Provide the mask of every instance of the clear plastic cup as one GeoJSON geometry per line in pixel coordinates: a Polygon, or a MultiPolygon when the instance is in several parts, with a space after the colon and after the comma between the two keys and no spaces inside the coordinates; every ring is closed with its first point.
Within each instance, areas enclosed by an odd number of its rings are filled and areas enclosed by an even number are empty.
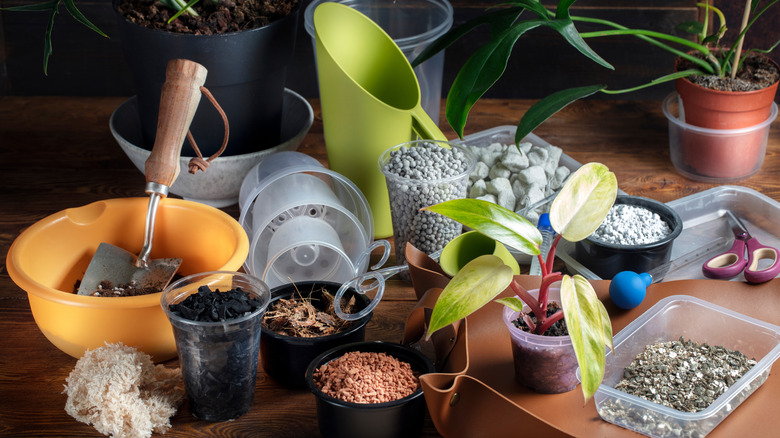
{"type": "Polygon", "coordinates": [[[355,276],[355,268],[342,246],[339,234],[325,220],[304,216],[298,216],[287,221],[277,229],[270,240],[268,247],[268,262],[263,273],[264,280],[271,288],[286,284],[310,280],[333,281],[342,282],[355,276]]]}
{"type": "MultiPolygon", "coordinates": [[[[304,11],[305,28],[314,43],[314,30],[313,19],[314,9],[323,2],[336,1],[358,10],[376,23],[390,36],[410,62],[416,58],[424,48],[451,28],[453,21],[453,9],[448,0],[313,0],[304,11]]],[[[421,64],[414,69],[420,86],[422,107],[437,125],[439,120],[444,60],[444,50],[421,64]]]]}
{"type": "Polygon", "coordinates": [[[237,418],[250,410],[253,404],[261,334],[262,317],[270,300],[270,288],[260,280],[249,275],[227,271],[214,271],[185,277],[167,287],[161,297],[161,305],[172,326],[190,408],[195,416],[206,421],[225,421],[237,418]],[[206,322],[187,319],[172,312],[168,306],[180,303],[189,296],[197,293],[200,286],[207,286],[213,291],[218,290],[222,293],[239,288],[259,302],[259,307],[248,314],[219,322],[206,322]]]}
{"type": "Polygon", "coordinates": [[[248,234],[250,243],[249,254],[244,265],[246,272],[259,277],[271,288],[294,280],[299,281],[312,280],[345,282],[368,269],[368,259],[365,255],[371,246],[373,235],[373,218],[368,202],[358,188],[347,178],[325,167],[315,159],[299,152],[288,151],[275,154],[251,169],[243,181],[239,202],[241,209],[239,222],[248,234]],[[316,263],[298,263],[307,252],[311,256],[319,252],[316,263]],[[289,233],[294,229],[301,229],[306,233],[289,233]],[[286,226],[294,218],[297,225],[286,226]],[[333,258],[326,260],[326,254],[333,258]],[[300,228],[305,223],[310,226],[300,228]]]}
{"type": "Polygon", "coordinates": [[[750,127],[735,129],[712,129],[691,125],[685,122],[683,116],[683,109],[676,93],[672,93],[663,100],[663,111],[668,121],[670,157],[675,169],[685,177],[694,180],[720,184],[738,181],[748,177],[759,171],[764,161],[770,126],[778,114],[778,105],[773,102],[770,115],[764,122],[750,127]]]}
{"type": "MultiPolygon", "coordinates": [[[[476,160],[465,146],[448,142],[429,140],[417,140],[394,146],[385,151],[378,160],[379,169],[385,176],[389,195],[397,264],[401,265],[406,262],[404,250],[407,242],[429,255],[441,249],[462,232],[462,225],[453,220],[429,211],[420,211],[420,209],[449,200],[465,198],[467,193],[468,177],[476,165],[476,160]],[[452,149],[461,152],[466,162],[463,170],[452,176],[434,179],[414,179],[400,176],[386,169],[394,153],[403,148],[412,149],[430,144],[452,149]]],[[[402,278],[409,279],[408,272],[401,274],[402,278]]],[[[436,166],[443,166],[449,163],[437,162],[436,166]]]]}

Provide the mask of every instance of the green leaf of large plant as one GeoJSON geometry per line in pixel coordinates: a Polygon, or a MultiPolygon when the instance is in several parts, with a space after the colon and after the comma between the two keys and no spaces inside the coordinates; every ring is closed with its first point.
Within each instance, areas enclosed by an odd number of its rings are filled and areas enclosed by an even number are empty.
{"type": "Polygon", "coordinates": [[[553,229],[568,241],[575,242],[584,239],[594,232],[603,221],[613,204],[617,194],[617,181],[615,175],[605,165],[598,163],[587,163],[572,174],[551,205],[549,218],[553,229]]]}
{"type": "Polygon", "coordinates": [[[530,255],[536,255],[540,254],[539,248],[542,241],[542,236],[538,229],[526,219],[507,209],[491,202],[477,199],[455,199],[421,209],[434,212],[450,218],[491,238],[498,241],[507,246],[530,255]]]}
{"type": "Polygon", "coordinates": [[[483,255],[467,263],[450,281],[439,296],[432,312],[426,339],[429,339],[432,333],[469,315],[489,302],[509,285],[513,278],[512,269],[506,265],[499,257],[492,255],[483,255]]]}
{"type": "Polygon", "coordinates": [[[515,143],[520,143],[524,137],[530,133],[543,122],[566,106],[575,101],[593,94],[607,87],[604,85],[593,85],[563,90],[554,93],[542,99],[531,107],[523,116],[517,127],[515,138],[515,143]]]}
{"type": "Polygon", "coordinates": [[[460,25],[454,28],[435,40],[424,49],[411,63],[412,67],[416,67],[436,54],[450,46],[453,43],[477,27],[484,24],[488,24],[495,33],[500,33],[499,29],[504,29],[510,26],[521,14],[526,9],[522,7],[513,7],[506,9],[502,9],[488,12],[481,16],[460,25]]]}
{"type": "Polygon", "coordinates": [[[582,391],[586,401],[595,393],[603,378],[605,367],[605,346],[612,346],[612,332],[610,322],[603,305],[597,296],[590,283],[583,277],[577,275],[573,277],[565,276],[562,281],[560,291],[563,310],[567,328],[580,367],[582,391]]]}
{"type": "Polygon", "coordinates": [[[447,97],[445,110],[448,122],[455,131],[459,138],[463,138],[463,133],[468,114],[474,104],[502,75],[505,70],[514,45],[519,38],[526,32],[549,21],[539,19],[519,22],[503,32],[477,50],[466,62],[454,80],[447,97]]]}

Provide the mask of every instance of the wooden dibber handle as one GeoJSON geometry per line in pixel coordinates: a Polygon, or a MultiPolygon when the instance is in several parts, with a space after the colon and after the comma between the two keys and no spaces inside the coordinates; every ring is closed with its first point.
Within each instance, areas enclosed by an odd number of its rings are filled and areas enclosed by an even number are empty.
{"type": "Polygon", "coordinates": [[[207,72],[206,68],[199,64],[185,59],[173,59],[168,64],[166,72],[166,80],[162,88],[156,136],[152,151],[145,163],[145,173],[147,183],[155,183],[170,187],[177,177],[180,171],[179,160],[183,143],[199,103],[201,96],[200,88],[205,82],[207,72]]]}

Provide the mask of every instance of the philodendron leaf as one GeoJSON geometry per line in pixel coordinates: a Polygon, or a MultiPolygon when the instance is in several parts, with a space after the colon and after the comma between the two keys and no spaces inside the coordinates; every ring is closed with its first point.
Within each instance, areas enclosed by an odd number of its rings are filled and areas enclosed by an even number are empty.
{"type": "Polygon", "coordinates": [[[505,297],[507,298],[502,298],[495,300],[496,302],[504,305],[514,311],[518,312],[522,312],[524,307],[524,303],[520,298],[516,297],[505,297]]]}
{"type": "Polygon", "coordinates": [[[598,163],[587,163],[572,174],[551,205],[549,217],[553,229],[568,241],[575,242],[584,239],[594,232],[603,221],[613,204],[617,194],[617,181],[615,176],[605,165],[598,163]]]}
{"type": "Polygon", "coordinates": [[[534,256],[540,254],[539,248],[542,241],[542,236],[538,229],[526,219],[509,210],[491,202],[475,199],[455,199],[421,209],[438,213],[456,221],[510,247],[527,254],[534,256]]]}
{"type": "Polygon", "coordinates": [[[611,324],[603,305],[597,296],[590,283],[583,277],[576,275],[573,277],[565,276],[561,283],[560,292],[565,321],[580,368],[582,390],[585,400],[589,400],[599,387],[603,378],[605,369],[605,345],[612,347],[612,337],[611,324]]]}
{"type": "Polygon", "coordinates": [[[467,263],[450,281],[440,295],[432,312],[426,339],[429,339],[434,332],[471,314],[489,302],[508,287],[513,278],[512,269],[506,265],[499,257],[492,255],[483,255],[467,263]]]}

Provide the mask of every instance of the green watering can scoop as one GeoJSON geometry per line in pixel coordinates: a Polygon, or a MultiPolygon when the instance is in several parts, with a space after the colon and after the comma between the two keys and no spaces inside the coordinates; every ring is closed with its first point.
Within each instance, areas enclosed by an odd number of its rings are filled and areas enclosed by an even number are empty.
{"type": "Polygon", "coordinates": [[[324,132],[329,168],[354,182],[368,200],[372,213],[376,239],[393,235],[388,193],[384,176],[377,167],[378,160],[384,151],[399,144],[413,140],[418,136],[423,139],[448,140],[421,106],[421,94],[417,78],[407,58],[389,35],[370,19],[351,7],[335,2],[326,2],[316,8],[313,15],[318,75],[324,132]]]}
{"type": "MultiPolygon", "coordinates": [[[[425,139],[447,140],[436,124],[421,107],[421,93],[418,80],[407,58],[389,35],[373,21],[353,8],[339,3],[326,2],[316,8],[313,19],[317,44],[322,46],[330,59],[339,70],[332,73],[346,75],[366,94],[396,110],[412,112],[413,128],[418,135],[425,139]]],[[[347,95],[343,101],[348,104],[353,100],[347,95]]],[[[318,57],[327,56],[318,52],[318,57]]],[[[366,96],[361,95],[358,101],[366,96]]]]}

